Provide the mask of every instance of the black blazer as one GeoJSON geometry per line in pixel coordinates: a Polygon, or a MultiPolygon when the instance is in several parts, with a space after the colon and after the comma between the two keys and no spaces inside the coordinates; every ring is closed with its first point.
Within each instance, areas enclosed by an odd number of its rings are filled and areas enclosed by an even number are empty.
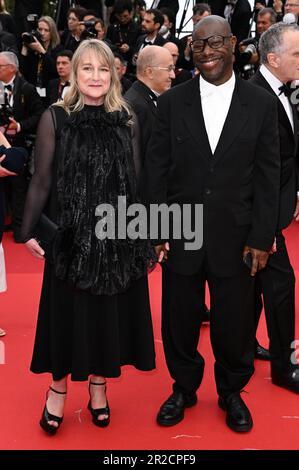
{"type": "Polygon", "coordinates": [[[293,111],[294,129],[294,133],[284,108],[281,102],[269,84],[260,72],[258,71],[251,80],[252,83],[267,90],[269,92],[276,98],[278,109],[278,117],[279,131],[280,147],[281,169],[280,192],[280,205],[278,225],[278,229],[286,228],[292,221],[297,199],[297,190],[299,190],[298,167],[297,150],[298,121],[296,108],[292,106],[293,111]]]}
{"type": "Polygon", "coordinates": [[[125,93],[124,97],[131,106],[133,110],[137,116],[140,127],[141,139],[141,159],[143,163],[145,156],[147,148],[157,116],[157,108],[153,101],[151,97],[152,91],[142,82],[138,80],[133,83],[133,84],[129,90],[125,93]]]}
{"type": "Polygon", "coordinates": [[[244,269],[242,255],[245,244],[261,250],[269,250],[273,242],[277,224],[279,197],[280,165],[276,100],[265,91],[241,79],[237,78],[230,108],[215,152],[212,155],[204,123],[199,86],[199,79],[195,78],[164,93],[158,100],[158,118],[155,124],[146,156],[142,184],[146,203],[189,204],[203,204],[203,247],[196,251],[184,251],[185,239],[177,240],[170,240],[170,251],[167,263],[171,269],[182,274],[189,275],[198,272],[206,255],[211,271],[217,276],[235,276],[244,269]]]}
{"type": "MultiPolygon", "coordinates": [[[[134,54],[138,54],[141,47],[143,43],[145,38],[146,38],[147,34],[143,34],[137,38],[134,51],[134,54]]],[[[160,46],[162,47],[167,41],[159,34],[158,33],[152,45],[160,46]]]]}
{"type": "Polygon", "coordinates": [[[27,134],[34,134],[36,131],[37,125],[44,110],[42,102],[34,86],[19,76],[16,76],[14,81],[13,96],[13,115],[15,120],[21,124],[21,132],[17,134],[14,140],[14,145],[24,146],[24,136],[27,134]]]}

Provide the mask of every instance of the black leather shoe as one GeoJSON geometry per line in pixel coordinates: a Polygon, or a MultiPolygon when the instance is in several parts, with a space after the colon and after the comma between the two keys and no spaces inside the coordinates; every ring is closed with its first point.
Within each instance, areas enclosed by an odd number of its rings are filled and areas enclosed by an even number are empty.
{"type": "Polygon", "coordinates": [[[299,369],[298,367],[294,367],[289,370],[290,371],[284,372],[276,372],[272,369],[271,375],[272,377],[272,383],[276,385],[287,389],[292,391],[296,393],[299,393],[299,369]]]}
{"type": "Polygon", "coordinates": [[[255,359],[267,361],[270,361],[270,355],[269,350],[268,350],[260,345],[257,341],[256,343],[255,352],[255,359]]]}
{"type": "Polygon", "coordinates": [[[185,408],[193,407],[197,402],[197,398],[196,394],[186,395],[181,392],[175,391],[162,405],[157,416],[157,421],[159,425],[164,426],[171,426],[177,424],[184,419],[184,412],[185,408]]]}
{"type": "Polygon", "coordinates": [[[242,399],[239,393],[234,393],[225,398],[219,396],[218,403],[219,407],[227,412],[226,419],[226,423],[230,429],[236,432],[247,432],[251,430],[253,426],[252,418],[249,410],[242,399]]]}

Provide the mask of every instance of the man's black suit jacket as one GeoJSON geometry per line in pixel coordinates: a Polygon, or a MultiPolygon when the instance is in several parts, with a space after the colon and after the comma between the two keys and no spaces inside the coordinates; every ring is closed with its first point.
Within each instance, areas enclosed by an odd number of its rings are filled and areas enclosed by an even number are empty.
{"type": "MultiPolygon", "coordinates": [[[[144,34],[138,37],[135,45],[134,54],[138,54],[142,45],[143,44],[145,39],[147,36],[148,35],[144,34]]],[[[158,33],[152,45],[160,46],[162,47],[167,41],[159,34],[158,33]]],[[[145,46],[148,47],[148,46],[149,45],[145,46]]]]}
{"type": "Polygon", "coordinates": [[[251,80],[252,83],[267,90],[269,92],[276,98],[278,109],[279,137],[280,141],[281,174],[280,189],[280,206],[278,224],[278,229],[280,230],[286,228],[292,221],[297,199],[297,190],[299,190],[298,170],[297,149],[297,142],[298,126],[297,111],[293,105],[294,132],[291,126],[289,119],[281,102],[267,81],[261,73],[258,71],[251,80]]]}
{"type": "Polygon", "coordinates": [[[16,121],[20,123],[21,127],[21,131],[18,135],[17,133],[13,143],[13,145],[24,146],[24,136],[27,134],[35,134],[40,117],[44,110],[42,102],[34,86],[21,77],[16,75],[14,82],[13,95],[13,116],[16,121]]]}
{"type": "Polygon", "coordinates": [[[203,117],[199,85],[199,78],[195,78],[164,93],[158,100],[158,118],[155,124],[146,157],[142,185],[146,202],[157,204],[203,204],[203,247],[196,251],[184,251],[184,240],[170,240],[170,250],[167,263],[172,270],[187,275],[196,273],[201,268],[205,253],[211,270],[217,276],[233,276],[244,270],[242,256],[244,245],[263,250],[269,250],[273,243],[277,223],[279,199],[280,166],[277,111],[276,100],[265,91],[236,77],[236,84],[228,114],[215,152],[212,155],[203,117]]]}
{"type": "Polygon", "coordinates": [[[124,97],[128,102],[137,116],[140,128],[141,140],[141,160],[144,161],[145,156],[147,148],[157,116],[157,108],[153,101],[151,97],[151,91],[144,83],[137,79],[126,93],[124,97]]]}

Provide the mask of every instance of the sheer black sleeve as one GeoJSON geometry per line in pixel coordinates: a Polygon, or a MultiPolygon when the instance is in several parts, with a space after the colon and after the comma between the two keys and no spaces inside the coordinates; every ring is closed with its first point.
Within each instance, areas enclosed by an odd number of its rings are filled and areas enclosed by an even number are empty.
{"type": "Polygon", "coordinates": [[[35,172],[31,180],[27,195],[25,206],[21,231],[22,240],[25,242],[31,238],[33,230],[45,206],[48,199],[51,187],[55,147],[55,131],[51,111],[49,109],[45,111],[40,120],[37,133],[34,158],[35,162],[35,172]]]}
{"type": "Polygon", "coordinates": [[[132,132],[131,130],[132,139],[133,155],[134,163],[137,179],[137,183],[139,183],[139,179],[141,170],[141,141],[140,128],[138,118],[136,114],[131,110],[133,124],[132,125],[132,132]]]}

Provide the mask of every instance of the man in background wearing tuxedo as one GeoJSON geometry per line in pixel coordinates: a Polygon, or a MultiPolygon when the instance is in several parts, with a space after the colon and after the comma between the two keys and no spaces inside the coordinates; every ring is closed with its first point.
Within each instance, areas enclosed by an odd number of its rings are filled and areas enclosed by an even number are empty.
{"type": "Polygon", "coordinates": [[[173,60],[169,51],[159,46],[151,46],[143,49],[140,53],[137,60],[137,79],[125,95],[125,99],[129,102],[137,116],[140,124],[141,142],[141,159],[143,163],[151,135],[157,118],[157,98],[171,87],[172,79],[175,79],[173,60]]]}
{"type": "Polygon", "coordinates": [[[279,213],[276,235],[276,250],[269,258],[266,268],[257,275],[256,325],[259,320],[261,309],[260,295],[263,294],[264,305],[270,342],[271,375],[273,383],[293,391],[299,393],[299,367],[292,359],[295,336],[295,278],[293,269],[290,262],[282,231],[291,223],[295,214],[299,221],[299,187],[297,145],[298,133],[297,111],[290,99],[292,90],[286,84],[291,81],[299,79],[299,28],[296,24],[289,25],[281,22],[270,27],[260,38],[259,49],[262,64],[259,70],[252,79],[252,83],[265,89],[276,98],[278,109],[281,167],[279,213]]]}
{"type": "Polygon", "coordinates": [[[59,78],[51,80],[49,83],[47,91],[47,104],[50,105],[54,103],[63,99],[65,94],[68,90],[70,85],[71,63],[73,52],[69,50],[65,50],[57,53],[56,63],[56,67],[59,78]]]}

